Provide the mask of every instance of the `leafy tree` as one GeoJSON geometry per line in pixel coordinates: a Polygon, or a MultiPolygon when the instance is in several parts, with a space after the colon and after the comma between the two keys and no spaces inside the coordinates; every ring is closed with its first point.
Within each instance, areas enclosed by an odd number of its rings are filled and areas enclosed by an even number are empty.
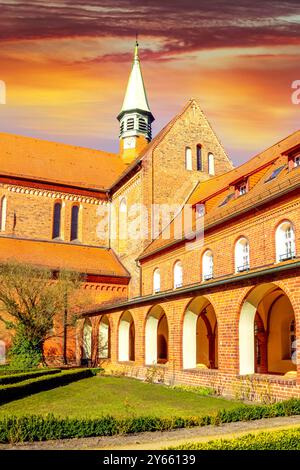
{"type": "Polygon", "coordinates": [[[21,264],[17,262],[8,262],[0,265],[0,313],[0,320],[10,329],[15,330],[12,347],[10,353],[13,362],[20,363],[20,367],[36,366],[43,358],[43,347],[46,340],[50,337],[54,324],[54,317],[60,315],[63,321],[63,347],[66,362],[66,333],[68,324],[70,296],[78,290],[83,279],[79,274],[64,270],[54,272],[48,269],[27,264],[21,264]]]}

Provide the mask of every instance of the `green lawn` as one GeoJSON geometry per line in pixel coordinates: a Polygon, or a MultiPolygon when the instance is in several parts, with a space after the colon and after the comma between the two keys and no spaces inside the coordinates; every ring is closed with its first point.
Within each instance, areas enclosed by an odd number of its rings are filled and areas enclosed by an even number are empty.
{"type": "Polygon", "coordinates": [[[84,379],[66,386],[43,392],[0,406],[0,418],[5,415],[44,414],[51,413],[63,417],[88,417],[93,418],[108,414],[118,417],[137,415],[154,415],[162,417],[175,416],[195,416],[212,413],[222,408],[233,408],[240,403],[219,398],[203,397],[191,392],[176,390],[160,385],[149,384],[128,378],[104,377],[98,376],[92,378],[84,379]]]}

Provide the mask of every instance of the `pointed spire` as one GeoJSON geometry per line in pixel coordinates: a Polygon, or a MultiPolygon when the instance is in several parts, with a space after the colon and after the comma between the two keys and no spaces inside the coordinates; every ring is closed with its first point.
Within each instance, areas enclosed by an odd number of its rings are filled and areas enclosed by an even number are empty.
{"type": "Polygon", "coordinates": [[[125,96],[121,110],[120,115],[127,111],[136,110],[146,111],[147,113],[151,113],[147,97],[142,74],[141,69],[139,56],[138,49],[139,45],[138,42],[138,38],[136,35],[136,41],[135,45],[133,62],[131,71],[126,90],[125,96]]]}

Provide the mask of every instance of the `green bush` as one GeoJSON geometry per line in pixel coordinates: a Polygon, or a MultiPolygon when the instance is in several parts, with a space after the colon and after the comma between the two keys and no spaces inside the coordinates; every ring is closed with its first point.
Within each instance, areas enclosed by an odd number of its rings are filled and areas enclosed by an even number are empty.
{"type": "Polygon", "coordinates": [[[78,369],[76,370],[72,370],[60,372],[50,376],[43,376],[23,381],[18,383],[6,385],[0,385],[0,405],[29,395],[61,386],[66,385],[72,382],[93,376],[98,372],[98,369],[78,369]]]}
{"type": "MultiPolygon", "coordinates": [[[[300,415],[300,399],[291,399],[290,400],[270,405],[243,405],[231,410],[221,410],[213,415],[208,415],[192,417],[180,417],[166,418],[147,416],[124,418],[116,418],[112,416],[103,416],[97,419],[58,418],[52,415],[34,415],[18,417],[13,416],[0,419],[0,442],[11,442],[34,441],[80,437],[107,436],[119,434],[169,430],[180,428],[211,425],[217,425],[223,423],[254,420],[271,417],[282,416],[300,415]]],[[[94,374],[99,371],[92,368],[74,371],[70,371],[48,377],[42,377],[13,385],[0,387],[0,398],[2,398],[2,390],[11,389],[9,393],[14,394],[12,390],[19,389],[25,386],[27,394],[56,387],[94,374]]]]}
{"type": "Polygon", "coordinates": [[[256,420],[264,418],[278,417],[283,416],[300,415],[300,400],[293,398],[286,401],[280,402],[270,405],[243,405],[239,407],[231,409],[227,409],[219,410],[214,419],[213,420],[213,424],[219,424],[235,422],[242,421],[247,421],[256,420]]]}
{"type": "Polygon", "coordinates": [[[11,374],[1,375],[2,371],[0,371],[0,385],[11,384],[17,383],[22,381],[41,376],[50,375],[56,374],[61,372],[60,369],[41,369],[39,370],[32,371],[28,372],[16,373],[11,374]]]}
{"type": "Polygon", "coordinates": [[[187,418],[176,418],[144,417],[116,418],[112,416],[106,416],[96,419],[57,418],[50,414],[45,416],[37,416],[37,415],[18,417],[6,417],[0,421],[0,443],[9,442],[40,441],[44,440],[86,437],[101,436],[110,436],[120,434],[125,434],[149,431],[162,431],[185,427],[204,425],[203,417],[187,418]]]}
{"type": "Polygon", "coordinates": [[[19,325],[17,329],[13,339],[13,343],[10,349],[8,354],[10,361],[10,366],[14,369],[25,369],[34,368],[38,366],[43,360],[41,347],[40,340],[36,339],[29,339],[26,334],[25,329],[23,325],[19,325]]]}
{"type": "Polygon", "coordinates": [[[260,432],[256,434],[248,434],[237,438],[229,439],[218,439],[209,441],[205,443],[188,443],[174,447],[170,447],[167,449],[176,450],[300,450],[300,428],[296,428],[294,429],[265,432],[260,432]]]}

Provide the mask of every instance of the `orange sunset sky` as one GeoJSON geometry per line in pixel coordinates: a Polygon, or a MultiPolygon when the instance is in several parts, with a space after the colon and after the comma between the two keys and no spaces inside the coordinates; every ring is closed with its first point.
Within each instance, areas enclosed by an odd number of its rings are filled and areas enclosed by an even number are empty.
{"type": "Polygon", "coordinates": [[[0,80],[5,81],[7,88],[7,105],[0,105],[0,131],[25,135],[118,152],[118,123],[116,118],[121,106],[131,65],[135,34],[139,33],[140,55],[145,83],[152,112],[155,116],[154,135],[181,109],[189,98],[194,97],[198,99],[233,162],[238,164],[299,128],[300,105],[291,104],[292,82],[300,79],[300,0],[274,1],[247,0],[233,1],[196,1],[78,0],[20,1],[0,0],[0,80]]]}

